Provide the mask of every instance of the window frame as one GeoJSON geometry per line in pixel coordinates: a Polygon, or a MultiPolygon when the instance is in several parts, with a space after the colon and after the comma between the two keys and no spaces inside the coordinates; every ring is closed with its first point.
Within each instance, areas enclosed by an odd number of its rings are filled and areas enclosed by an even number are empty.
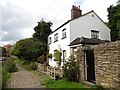
{"type": "Polygon", "coordinates": [[[48,44],[51,44],[52,42],[52,38],[50,36],[48,39],[48,44]]]}
{"type": "Polygon", "coordinates": [[[66,29],[65,27],[62,31],[62,39],[65,39],[66,37],[66,29]]]}
{"type": "Polygon", "coordinates": [[[57,32],[54,36],[54,42],[57,42],[58,40],[58,34],[57,32]],[[56,40],[56,38],[57,38],[57,39],[56,40]]]}
{"type": "Polygon", "coordinates": [[[99,39],[99,31],[93,30],[91,30],[91,38],[94,39],[99,39]]]}

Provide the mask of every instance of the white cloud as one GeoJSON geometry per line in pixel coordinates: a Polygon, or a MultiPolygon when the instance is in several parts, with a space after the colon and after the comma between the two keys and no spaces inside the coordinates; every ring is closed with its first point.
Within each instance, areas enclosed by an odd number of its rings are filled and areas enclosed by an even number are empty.
{"type": "Polygon", "coordinates": [[[9,32],[3,31],[3,35],[7,35],[8,33],[9,32]]]}
{"type": "Polygon", "coordinates": [[[7,2],[6,0],[0,0],[0,7],[2,7],[6,6],[7,2]]]}
{"type": "Polygon", "coordinates": [[[116,0],[85,0],[85,1],[82,5],[82,7],[83,13],[90,12],[88,11],[94,10],[104,21],[108,21],[107,18],[108,13],[107,12],[107,8],[111,5],[116,3],[118,1],[116,0]]]}
{"type": "Polygon", "coordinates": [[[0,46],[1,46],[4,47],[2,46],[9,44],[13,44],[11,45],[15,44],[15,41],[9,40],[11,41],[0,41],[0,46]]]}
{"type": "Polygon", "coordinates": [[[24,28],[22,32],[23,37],[26,38],[32,37],[32,34],[35,32],[33,31],[35,30],[31,29],[35,27],[31,27],[27,28],[24,28]]]}

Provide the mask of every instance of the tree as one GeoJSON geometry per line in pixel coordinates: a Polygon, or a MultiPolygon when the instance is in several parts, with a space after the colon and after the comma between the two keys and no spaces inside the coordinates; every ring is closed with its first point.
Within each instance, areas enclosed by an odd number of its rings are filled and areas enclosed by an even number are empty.
{"type": "Polygon", "coordinates": [[[38,57],[46,54],[45,50],[46,52],[46,45],[42,44],[44,43],[38,42],[35,41],[32,45],[28,48],[27,55],[31,57],[28,58],[31,58],[33,60],[37,60],[38,57]]]}
{"type": "MultiPolygon", "coordinates": [[[[33,44],[34,44],[34,42],[32,38],[27,38],[25,39],[24,39],[17,41],[15,45],[14,44],[12,51],[10,52],[14,55],[20,57],[18,58],[29,59],[26,57],[29,57],[28,54],[29,47],[33,44]]],[[[30,53],[31,53],[31,52],[30,51],[30,53]]]]}
{"type": "MultiPolygon", "coordinates": [[[[37,27],[36,25],[34,29],[35,33],[34,32],[33,37],[37,43],[38,42],[39,42],[43,44],[45,46],[41,46],[43,47],[43,51],[42,49],[43,53],[42,53],[44,56],[48,56],[46,55],[48,50],[47,48],[49,47],[47,47],[48,41],[48,37],[52,31],[50,27],[52,26],[52,23],[51,22],[47,22],[42,19],[41,21],[40,19],[40,23],[39,21],[37,27]]],[[[41,54],[39,55],[43,56],[41,54]]]]}
{"type": "Polygon", "coordinates": [[[35,41],[33,38],[27,38],[25,39],[24,39],[17,41],[15,45],[13,46],[12,53],[13,55],[17,56],[22,59],[30,61],[34,61],[37,60],[38,57],[45,54],[46,52],[45,53],[46,47],[43,43],[35,41]]]}
{"type": "Polygon", "coordinates": [[[117,3],[120,4],[120,0],[118,0],[117,3]]]}
{"type": "Polygon", "coordinates": [[[41,42],[47,44],[47,41],[48,37],[52,31],[50,27],[52,26],[52,23],[50,22],[46,22],[42,19],[41,21],[40,19],[40,23],[39,21],[37,27],[36,25],[34,29],[35,33],[33,34],[33,38],[37,39],[36,40],[41,42]]]}
{"type": "Polygon", "coordinates": [[[116,40],[120,40],[120,4],[119,3],[115,6],[111,5],[107,10],[109,14],[108,15],[109,22],[108,23],[109,28],[110,26],[111,32],[111,40],[114,41],[116,40]]]}
{"type": "Polygon", "coordinates": [[[38,25],[34,28],[35,32],[33,35],[33,38],[28,38],[17,41],[12,50],[12,54],[18,56],[18,57],[23,59],[26,60],[32,61],[37,60],[37,58],[43,55],[46,56],[47,48],[47,39],[50,33],[51,33],[51,29],[49,28],[53,25],[52,24],[51,22],[46,22],[42,19],[39,23],[38,21],[38,25]]]}

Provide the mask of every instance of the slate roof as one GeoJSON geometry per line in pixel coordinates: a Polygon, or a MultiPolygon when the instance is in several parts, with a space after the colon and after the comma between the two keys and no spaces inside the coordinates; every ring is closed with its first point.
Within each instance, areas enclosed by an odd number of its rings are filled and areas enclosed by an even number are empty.
{"type": "Polygon", "coordinates": [[[102,43],[108,42],[110,41],[106,40],[95,39],[82,37],[77,37],[76,39],[71,42],[69,46],[80,44],[87,44],[94,45],[102,43]]]}

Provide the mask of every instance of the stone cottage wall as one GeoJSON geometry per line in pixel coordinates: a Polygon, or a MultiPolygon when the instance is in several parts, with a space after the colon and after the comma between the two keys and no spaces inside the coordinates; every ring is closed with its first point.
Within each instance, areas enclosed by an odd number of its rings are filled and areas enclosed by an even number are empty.
{"type": "Polygon", "coordinates": [[[79,82],[84,82],[85,80],[85,55],[84,48],[82,46],[78,46],[80,47],[77,47],[78,52],[77,55],[77,61],[79,66],[79,70],[80,74],[79,73],[80,77],[79,75],[80,79],[79,77],[79,82]]]}
{"type": "Polygon", "coordinates": [[[94,50],[95,62],[95,72],[96,84],[98,84],[102,85],[106,87],[114,88],[118,88],[119,87],[120,89],[120,41],[118,41],[114,42],[106,43],[94,46],[94,50]]]}

